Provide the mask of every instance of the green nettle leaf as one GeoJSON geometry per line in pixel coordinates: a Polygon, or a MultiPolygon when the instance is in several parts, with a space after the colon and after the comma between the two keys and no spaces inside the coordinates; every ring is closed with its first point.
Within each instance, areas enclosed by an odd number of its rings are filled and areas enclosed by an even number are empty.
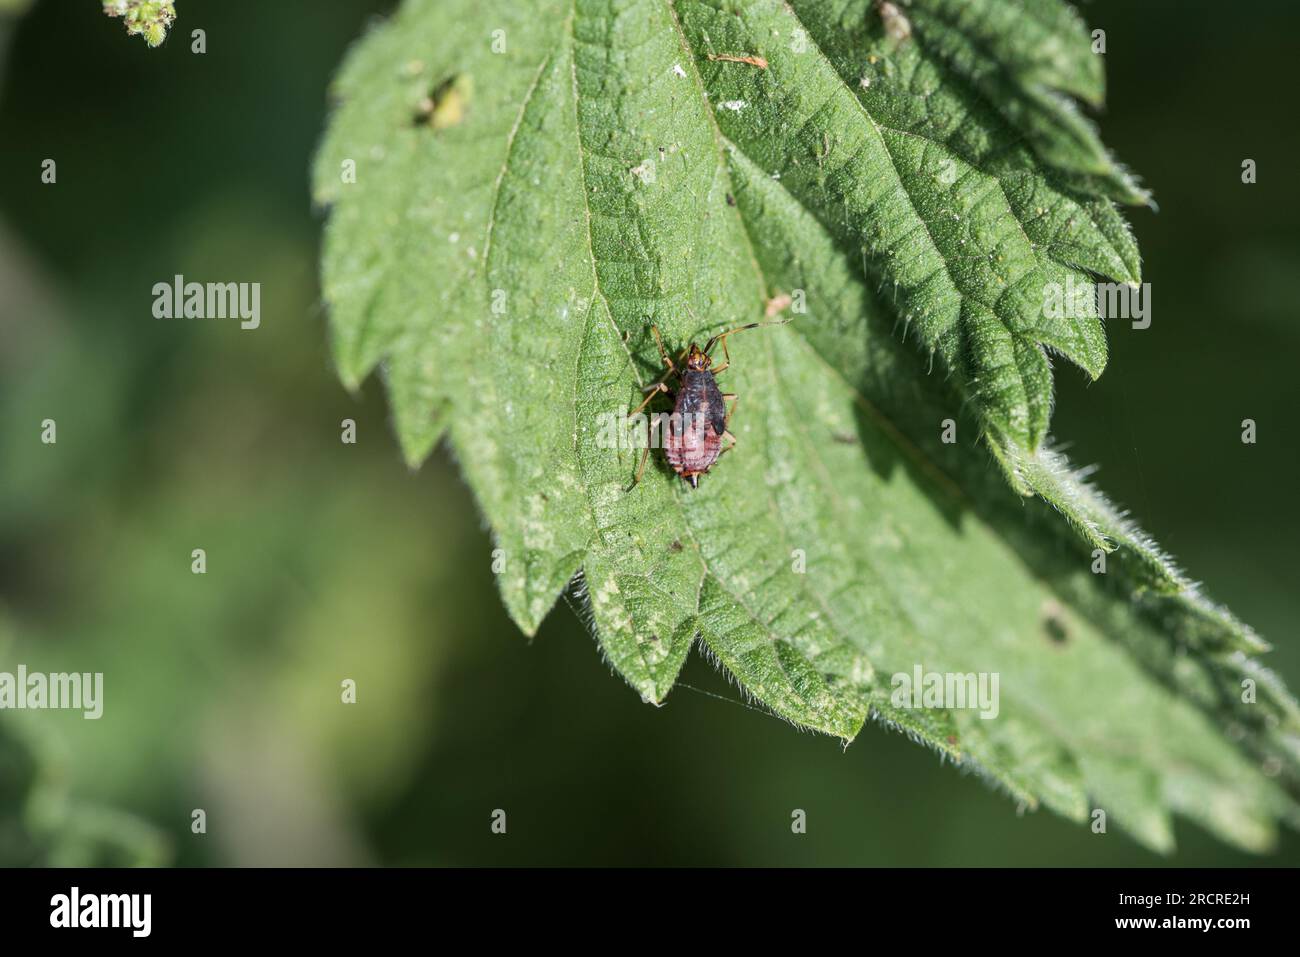
{"type": "Polygon", "coordinates": [[[793,723],[851,740],[870,716],[979,771],[1026,807],[1046,806],[1083,823],[1105,814],[1151,848],[1170,849],[1175,810],[1244,848],[1268,847],[1278,820],[1298,820],[1300,713],[1284,687],[1252,657],[1265,647],[1250,630],[1204,598],[1156,547],[1044,443],[1052,397],[1051,352],[1100,375],[1107,346],[1096,314],[1054,320],[1043,306],[1053,286],[1140,279],[1138,250],[1112,201],[1145,200],[1070,99],[1102,100],[1102,71],[1081,21],[1057,0],[868,0],[407,2],[350,55],[335,88],[340,104],[317,159],[315,197],[331,208],[322,259],[337,368],[349,389],[381,368],[405,457],[416,466],[445,435],[496,534],[503,601],[530,635],[570,583],[584,596],[604,655],[647,701],[663,700],[696,640],[754,699],[793,723]],[[624,417],[661,370],[652,323],[672,349],[783,310],[791,323],[734,336],[722,387],[741,396],[731,427],[739,441],[693,492],[656,456],[641,485],[626,492],[640,457],[624,417]],[[924,707],[898,692],[915,673],[998,677],[996,717],[947,696],[924,707]]]}
{"type": "MultiPolygon", "coordinates": [[[[68,769],[64,766],[57,740],[20,715],[0,714],[0,857],[9,865],[70,867],[159,866],[170,861],[173,852],[164,834],[147,821],[115,808],[82,800],[67,791],[68,769]]],[[[0,661],[12,662],[13,641],[8,621],[0,614],[0,661]]]]}

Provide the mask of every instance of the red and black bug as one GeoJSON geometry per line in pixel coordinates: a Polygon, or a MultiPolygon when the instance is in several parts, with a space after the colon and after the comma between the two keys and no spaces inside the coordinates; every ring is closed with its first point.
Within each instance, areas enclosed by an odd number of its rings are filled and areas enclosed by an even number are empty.
{"type": "MultiPolygon", "coordinates": [[[[662,360],[667,370],[661,379],[644,390],[648,393],[639,407],[629,414],[629,418],[639,415],[657,395],[665,394],[675,403],[672,414],[665,417],[669,428],[661,433],[666,459],[671,468],[694,488],[698,488],[699,478],[710,470],[722,453],[735,446],[736,438],[727,430],[738,396],[719,390],[715,376],[730,367],[730,358],[725,339],[734,333],[762,326],[781,325],[790,320],[776,322],[756,322],[740,326],[711,337],[702,350],[694,341],[673,361],[665,348],[657,327],[651,326],[662,360]],[[711,351],[719,344],[724,348],[724,362],[715,368],[712,364],[711,351]],[[666,382],[675,375],[680,386],[674,391],[666,382]],[[730,445],[723,447],[723,439],[730,439],[730,445]]],[[[648,444],[629,490],[641,481],[653,441],[648,444]]],[[[653,419],[649,434],[654,435],[653,419]]]]}

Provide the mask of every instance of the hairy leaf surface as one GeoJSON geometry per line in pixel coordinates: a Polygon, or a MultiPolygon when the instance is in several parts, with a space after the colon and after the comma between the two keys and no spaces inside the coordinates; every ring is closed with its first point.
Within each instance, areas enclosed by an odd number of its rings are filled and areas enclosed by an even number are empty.
{"type": "Polygon", "coordinates": [[[1204,599],[1147,538],[1046,446],[1054,352],[1095,376],[1105,367],[1106,341],[1096,314],[1053,320],[1043,310],[1045,289],[1073,282],[1140,280],[1137,250],[1111,199],[1144,199],[1067,97],[1101,100],[1101,71],[1078,16],[1054,0],[923,0],[897,5],[826,1],[409,2],[355,50],[336,83],[340,104],[316,164],[316,198],[331,207],[322,264],[338,372],[350,388],[381,367],[405,457],[415,466],[445,434],[497,538],[502,595],[515,621],[530,635],[575,578],[608,661],[647,701],[663,701],[696,639],[752,697],[791,722],[849,739],[873,716],[981,772],[1029,808],[1042,804],[1082,822],[1098,807],[1150,847],[1170,848],[1174,810],[1244,847],[1267,847],[1278,818],[1294,819],[1298,717],[1293,699],[1252,658],[1264,646],[1244,625],[1204,599]],[[741,396],[731,427],[739,442],[692,493],[655,458],[642,485],[627,492],[640,451],[609,447],[610,432],[660,372],[652,323],[673,350],[784,307],[791,324],[736,335],[721,386],[741,396]],[[997,716],[962,706],[915,708],[892,693],[918,667],[925,673],[998,675],[997,716]],[[1257,703],[1242,703],[1243,680],[1258,686],[1257,703]],[[956,423],[956,444],[940,440],[946,419],[956,423]]]}

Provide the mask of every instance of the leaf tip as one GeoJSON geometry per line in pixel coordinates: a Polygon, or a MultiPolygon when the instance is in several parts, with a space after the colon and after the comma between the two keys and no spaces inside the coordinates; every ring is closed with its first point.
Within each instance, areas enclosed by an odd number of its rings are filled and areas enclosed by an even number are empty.
{"type": "MultiPolygon", "coordinates": [[[[411,440],[399,434],[399,442],[404,462],[411,472],[419,471],[432,452],[437,440],[437,436],[427,440],[423,437],[411,440]]],[[[525,629],[526,633],[531,634],[525,629]]]]}

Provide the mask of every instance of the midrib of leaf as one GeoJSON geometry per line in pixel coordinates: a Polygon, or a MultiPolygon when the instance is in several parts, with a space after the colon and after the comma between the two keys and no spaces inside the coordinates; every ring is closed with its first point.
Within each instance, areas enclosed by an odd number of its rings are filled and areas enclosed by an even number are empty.
{"type": "MultiPolygon", "coordinates": [[[[696,53],[691,47],[681,24],[674,0],[665,0],[683,53],[690,64],[690,75],[708,120],[713,138],[718,167],[726,177],[729,192],[735,192],[736,186],[731,177],[728,147],[737,148],[722,134],[699,71],[696,53]]],[[[759,301],[766,301],[773,288],[765,276],[757,258],[748,226],[739,206],[728,207],[739,228],[754,275],[759,301]]],[[[799,586],[801,591],[824,612],[828,621],[834,622],[838,617],[817,591],[809,586],[806,579],[802,579],[799,586]]],[[[792,542],[789,528],[781,521],[783,514],[769,487],[767,493],[770,512],[782,526],[784,542],[788,545],[792,542]]],[[[772,380],[787,388],[778,371],[771,339],[764,339],[764,345],[772,380]]],[[[732,600],[745,609],[754,623],[763,625],[771,640],[775,641],[777,637],[745,603],[739,596],[720,585],[732,600]]],[[[855,737],[866,715],[847,727],[838,721],[825,730],[848,737],[855,737]]],[[[842,512],[843,507],[831,481],[827,480],[824,485],[831,499],[842,512]]],[[[809,444],[801,431],[796,429],[795,433],[805,439],[804,443],[825,473],[825,469],[814,445],[809,444]]],[[[842,636],[845,630],[841,627],[836,629],[842,636]]],[[[719,649],[714,645],[713,652],[720,655],[719,649]]],[[[697,548],[700,541],[696,538],[697,548]]]]}
{"type": "MultiPolygon", "coordinates": [[[[729,192],[734,190],[723,148],[724,139],[708,100],[695,56],[688,42],[673,0],[664,0],[673,27],[685,59],[689,64],[689,76],[704,108],[715,149],[716,168],[726,177],[729,192]]],[[[769,288],[758,262],[743,219],[737,207],[730,208],[745,244],[748,260],[753,270],[758,301],[765,301],[769,288]]],[[[681,499],[673,496],[683,527],[687,529],[701,562],[702,574],[694,612],[699,615],[701,611],[701,597],[708,578],[708,567],[701,542],[682,506],[681,499]]],[[[738,606],[743,609],[753,623],[764,629],[771,638],[775,637],[767,627],[742,598],[714,579],[717,586],[738,606]]],[[[831,721],[824,730],[849,737],[855,736],[863,723],[861,717],[855,722],[831,721]]],[[[795,683],[779,654],[774,657],[789,686],[793,687],[795,683]]],[[[710,643],[712,651],[723,660],[717,644],[710,643]]],[[[773,504],[769,492],[769,505],[773,504]]]]}
{"type": "MultiPolygon", "coordinates": [[[[629,673],[624,667],[619,669],[646,699],[658,702],[667,695],[694,640],[694,621],[699,611],[701,594],[708,576],[708,569],[689,524],[682,513],[680,500],[669,494],[665,501],[678,515],[682,536],[690,539],[700,567],[695,580],[693,605],[681,610],[682,620],[673,628],[671,641],[676,641],[678,647],[670,649],[661,661],[652,661],[637,634],[636,623],[624,604],[620,606],[629,633],[633,635],[632,648],[640,664],[639,671],[629,673]],[[683,627],[689,630],[683,640],[676,637],[683,634],[683,627]]],[[[615,339],[619,341],[640,386],[643,382],[636,372],[635,360],[627,346],[601,284],[599,262],[592,227],[592,211],[589,198],[592,185],[587,153],[582,141],[581,93],[577,75],[578,59],[576,30],[577,0],[572,0],[565,31],[570,46],[569,55],[577,151],[583,184],[583,212],[594,283],[593,310],[598,299],[615,339]]],[[[597,637],[604,647],[608,658],[616,664],[627,661],[628,653],[621,643],[608,640],[612,637],[607,630],[598,629],[597,637]]],[[[661,599],[667,606],[674,603],[674,597],[660,592],[661,599]]],[[[654,588],[658,584],[647,582],[648,587],[654,588]]]]}
{"type": "MultiPolygon", "coordinates": [[[[719,126],[698,68],[697,55],[691,47],[681,24],[674,0],[664,0],[683,53],[688,63],[690,76],[708,122],[714,145],[717,168],[726,176],[728,191],[733,193],[737,189],[731,178],[726,139],[719,126]]],[[[812,700],[803,700],[813,712],[821,712],[824,719],[821,730],[849,739],[857,735],[866,716],[866,708],[846,698],[828,710],[818,708],[812,700]]],[[[758,261],[747,224],[738,206],[727,206],[736,222],[757,287],[758,301],[766,301],[772,289],[758,261]]],[[[764,631],[768,641],[775,643],[779,638],[772,629],[741,597],[715,578],[718,587],[749,616],[750,621],[764,631]]],[[[800,591],[825,614],[827,622],[834,623],[838,616],[818,593],[803,579],[799,586],[800,591]]],[[[736,662],[722,636],[710,641],[711,633],[705,630],[703,638],[721,663],[736,662]]],[[[766,491],[770,512],[782,529],[782,540],[788,545],[792,540],[790,530],[784,523],[782,511],[769,486],[766,491]]],[[[772,381],[785,384],[778,372],[770,339],[764,341],[772,381]]],[[[797,683],[778,653],[774,657],[789,687],[794,688],[797,683]]],[[[831,481],[823,485],[839,509],[843,508],[831,481]]],[[[703,547],[696,532],[691,529],[692,540],[703,555],[703,547]]],[[[684,526],[691,528],[690,518],[682,511],[684,526]]],[[[842,627],[837,627],[841,642],[845,633],[842,627]]],[[[766,417],[760,420],[766,426],[770,420],[766,417]]],[[[816,658],[811,656],[808,661],[815,664],[816,658]]],[[[674,498],[679,507],[682,499],[674,498]]],[[[702,563],[707,576],[707,563],[702,563]]]]}
{"type": "MultiPolygon", "coordinates": [[[[599,265],[592,228],[592,212],[589,198],[591,185],[586,153],[582,141],[582,124],[580,110],[580,93],[577,74],[577,40],[576,36],[577,0],[571,0],[564,32],[569,44],[569,63],[578,164],[582,175],[583,214],[586,226],[587,247],[592,265],[593,285],[591,311],[601,310],[614,336],[622,345],[631,369],[636,370],[634,356],[627,348],[601,285],[599,265]]],[[[669,675],[660,675],[655,663],[648,657],[644,645],[634,640],[633,648],[640,663],[639,671],[629,674],[625,667],[618,668],[647,700],[659,702],[667,695],[689,648],[681,649],[681,656],[670,653],[669,675]]],[[[626,660],[623,650],[603,640],[603,632],[598,629],[596,638],[604,645],[607,657],[617,665],[626,660]]],[[[699,596],[708,570],[701,557],[700,570],[692,615],[698,612],[699,596]]],[[[623,614],[628,631],[635,634],[636,624],[630,611],[624,607],[623,614]]],[[[574,406],[575,420],[579,414],[577,395],[582,379],[575,374],[574,384],[574,406]]],[[[597,513],[596,504],[588,492],[588,501],[594,517],[597,513]]],[[[579,369],[586,339],[579,347],[579,369]]],[[[594,537],[587,548],[596,545],[594,537]]],[[[666,603],[670,596],[664,595],[666,603]]],[[[638,374],[638,385],[642,384],[638,374]]]]}
{"type": "MultiPolygon", "coordinates": [[[[704,113],[709,121],[719,169],[725,172],[728,168],[724,140],[708,102],[695,58],[683,32],[673,3],[668,0],[665,5],[690,70],[696,92],[705,108],[704,113]]],[[[588,247],[593,264],[598,262],[590,227],[591,209],[585,198],[590,188],[586,152],[581,143],[581,121],[578,113],[580,94],[576,76],[576,38],[572,32],[577,6],[574,0],[566,25],[565,33],[571,45],[570,58],[573,75],[572,84],[576,122],[579,133],[579,161],[584,172],[584,215],[587,221],[588,247]]],[[[658,676],[652,664],[642,655],[642,669],[650,679],[648,683],[639,685],[640,692],[653,700],[660,700],[671,685],[682,659],[672,658],[673,674],[658,676]]],[[[760,299],[766,296],[768,287],[748,238],[747,229],[738,210],[733,209],[734,216],[746,243],[748,259],[753,270],[760,299]]],[[[680,520],[680,526],[691,541],[697,553],[702,555],[702,548],[697,534],[683,509],[680,497],[670,495],[669,499],[680,520]]],[[[848,726],[833,716],[823,729],[844,737],[853,737],[861,726],[862,716],[848,726]]],[[[601,288],[598,268],[595,272],[595,292],[616,334],[618,330],[609,311],[607,298],[601,288]]],[[[739,606],[743,608],[755,624],[761,623],[761,618],[737,595],[718,582],[718,586],[739,606]]],[[[699,613],[699,591],[710,576],[708,567],[701,556],[699,582],[692,616],[699,613]]],[[[613,660],[623,660],[623,655],[607,646],[606,651],[613,660]]],[[[725,660],[726,651],[714,646],[713,651],[725,660]]],[[[776,641],[776,635],[764,624],[770,640],[776,641]]],[[[800,587],[811,596],[812,592],[805,583],[800,587]]]]}

